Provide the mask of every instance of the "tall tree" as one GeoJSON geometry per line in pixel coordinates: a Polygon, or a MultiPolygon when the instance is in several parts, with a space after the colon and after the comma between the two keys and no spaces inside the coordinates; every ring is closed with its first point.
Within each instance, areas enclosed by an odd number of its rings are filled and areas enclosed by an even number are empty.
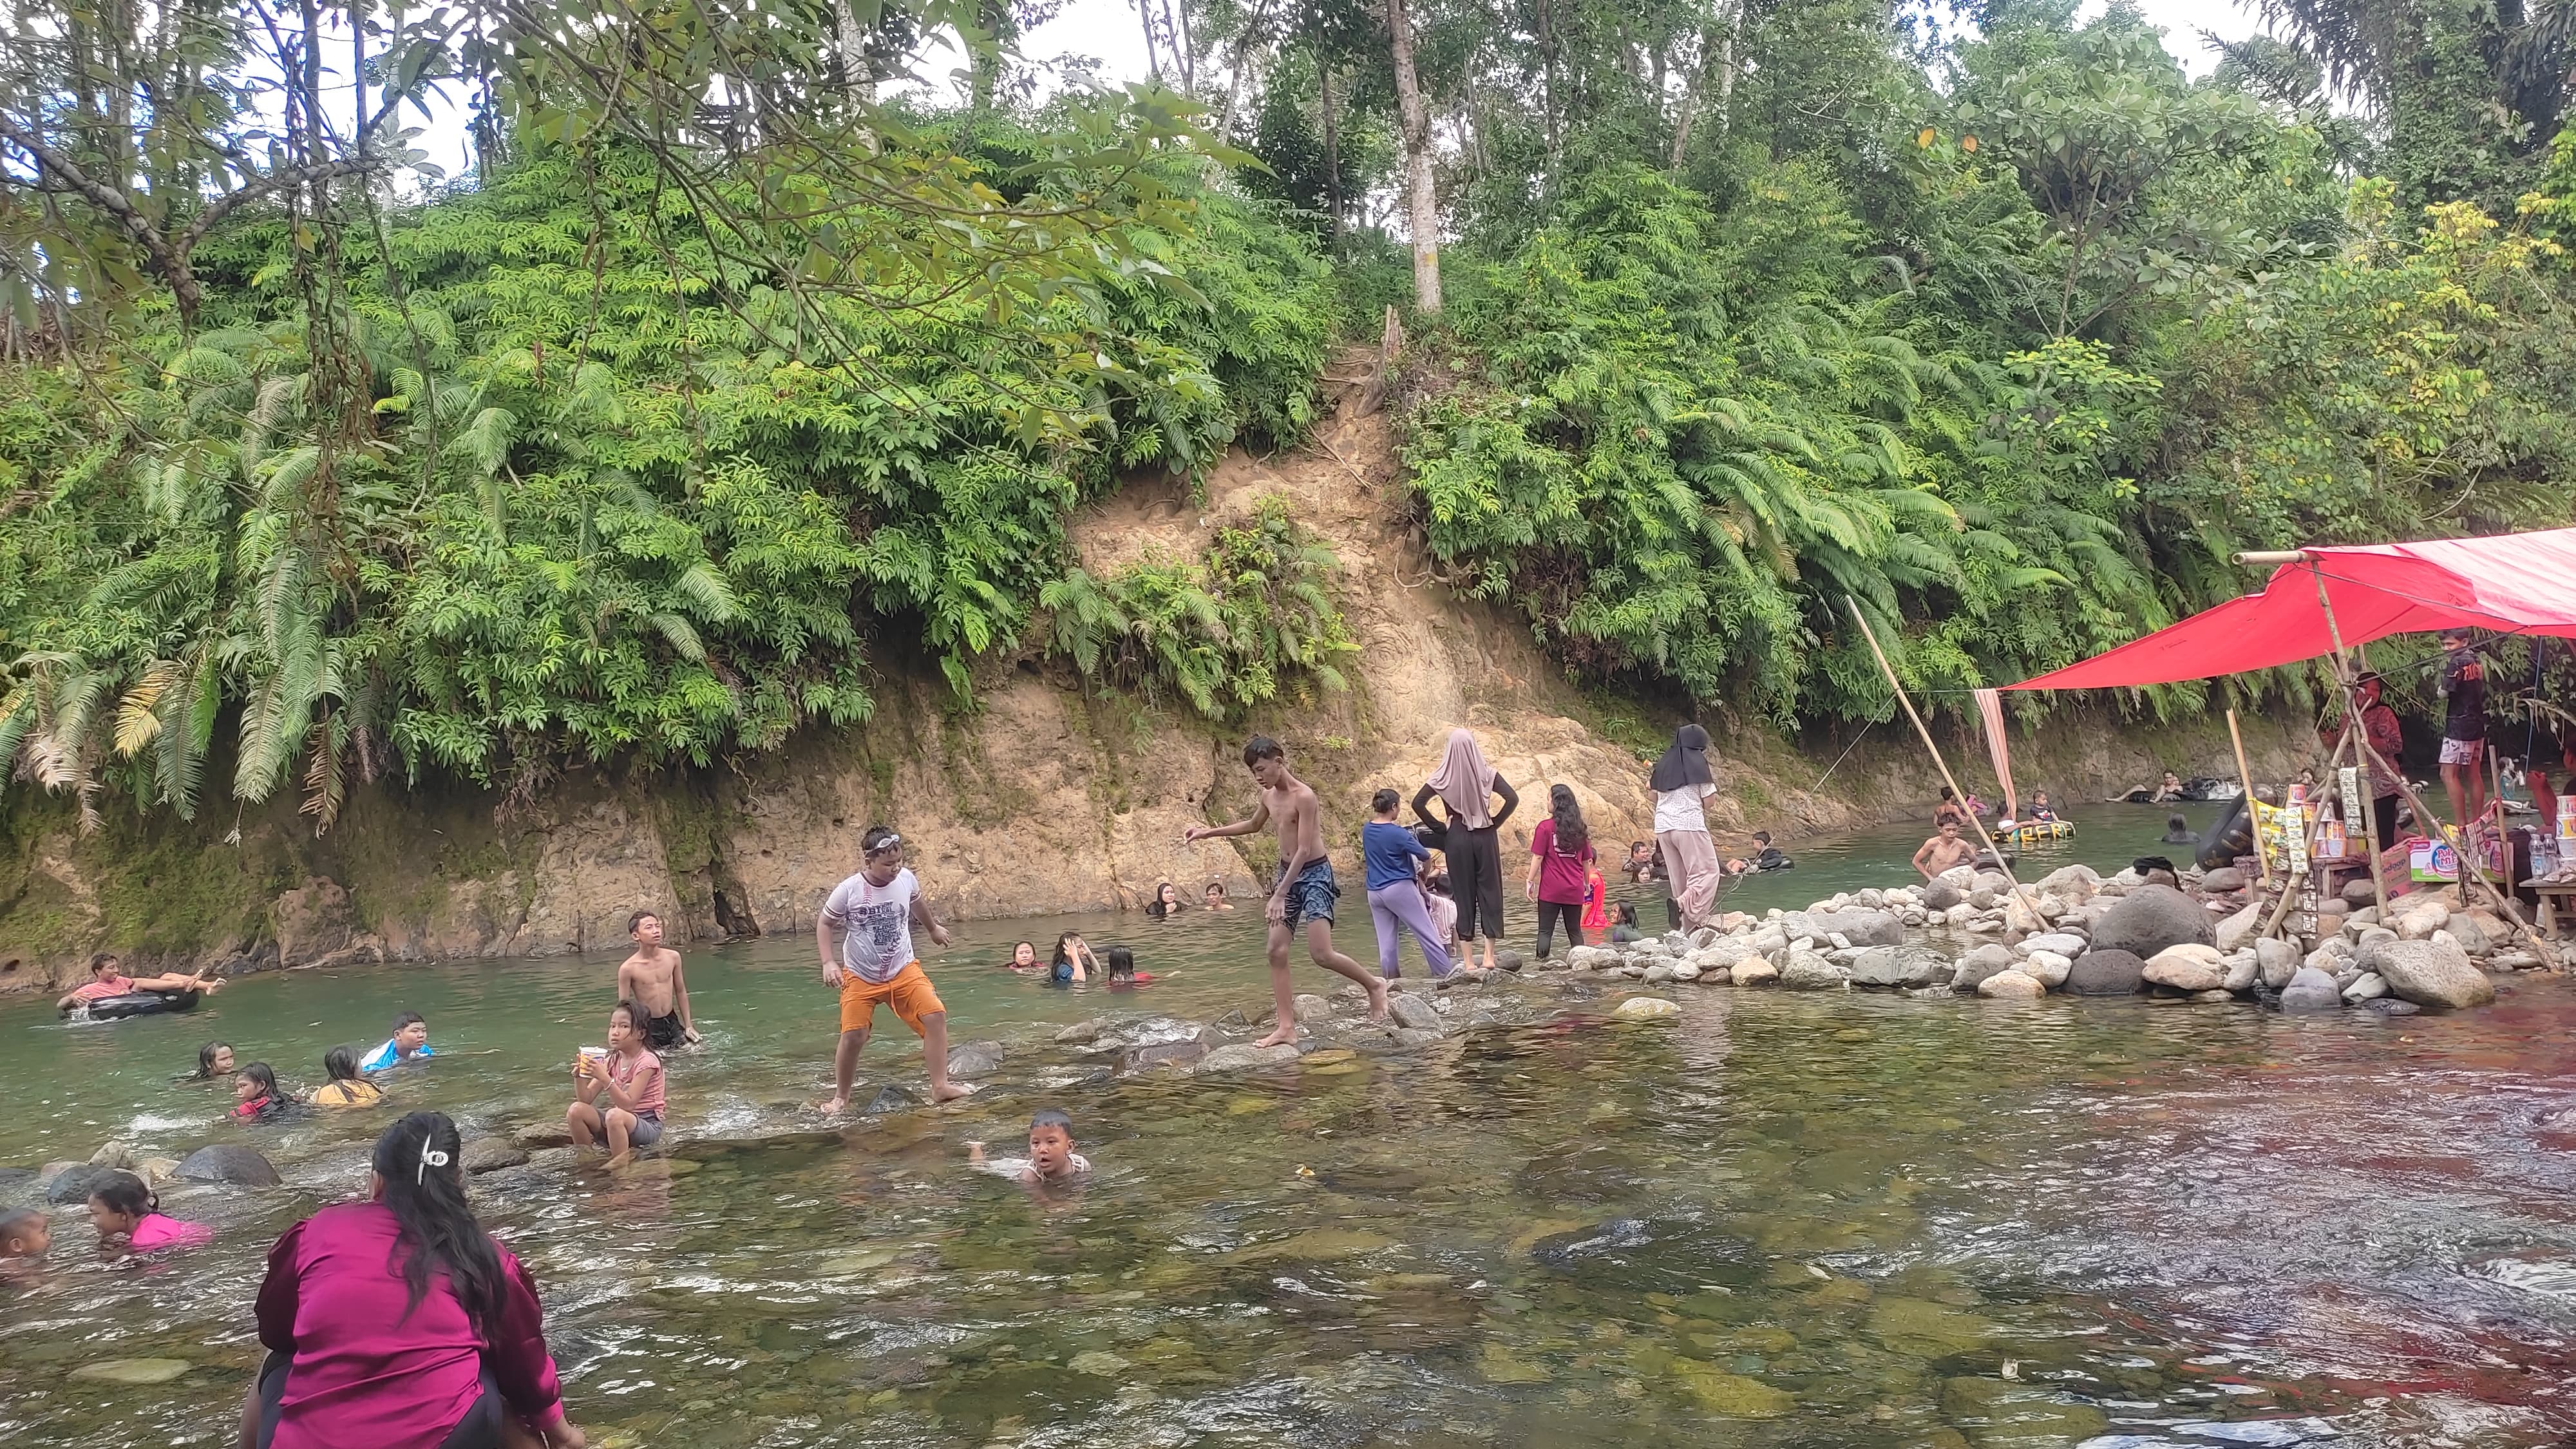
{"type": "Polygon", "coordinates": [[[1439,214],[1434,178],[1430,122],[1416,67],[1414,31],[1405,0],[1385,0],[1406,172],[1408,214],[1417,310],[1430,316],[1443,310],[1439,258],[1439,214]]]}

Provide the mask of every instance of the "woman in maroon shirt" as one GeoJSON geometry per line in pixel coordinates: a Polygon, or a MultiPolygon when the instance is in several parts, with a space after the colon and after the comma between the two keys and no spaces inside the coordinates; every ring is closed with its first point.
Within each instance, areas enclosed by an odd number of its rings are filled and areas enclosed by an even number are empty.
{"type": "Polygon", "coordinates": [[[371,1200],[326,1208],[289,1229],[274,1246],[256,1306],[260,1337],[270,1354],[244,1407],[242,1444],[248,1449],[501,1449],[546,1445],[584,1449],[584,1436],[565,1419],[534,1286],[520,1262],[481,1228],[465,1196],[459,1131],[445,1114],[418,1111],[397,1122],[374,1144],[371,1200]]]}

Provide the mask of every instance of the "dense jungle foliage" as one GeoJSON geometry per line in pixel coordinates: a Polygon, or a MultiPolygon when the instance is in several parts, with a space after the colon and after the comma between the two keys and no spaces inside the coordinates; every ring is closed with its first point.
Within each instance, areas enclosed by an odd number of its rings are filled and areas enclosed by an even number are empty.
{"type": "Polygon", "coordinates": [[[867,716],[890,663],[935,664],[970,708],[979,662],[1038,648],[1095,680],[1225,719],[1337,684],[1351,646],[1322,546],[1275,506],[1195,559],[1154,558],[1094,577],[1066,543],[1067,514],[1138,468],[1199,473],[1229,445],[1296,446],[1336,337],[1375,339],[1385,305],[1408,313],[1400,407],[1412,507],[1448,583],[1518,610],[1571,672],[1798,722],[1883,715],[1888,699],[1843,609],[1855,599],[1930,691],[2007,681],[2075,659],[2243,588],[2234,549],[2569,522],[2572,146],[2557,127],[2569,70],[2565,12],[2448,0],[2266,1],[2278,37],[2229,48],[2204,80],[2122,5],[2080,24],[2072,0],[1312,0],[1145,0],[1157,83],[1048,98],[1010,42],[1058,8],[1049,0],[880,6],[473,4],[430,12],[73,0],[31,16],[0,52],[0,748],[18,780],[156,809],[294,790],[326,829],[351,779],[394,770],[535,790],[568,763],[710,761],[867,716]],[[957,89],[878,94],[943,26],[966,42],[957,89]],[[443,180],[416,147],[422,116],[470,118],[472,173],[443,180]],[[367,75],[353,116],[330,109],[353,52],[367,75]]]}

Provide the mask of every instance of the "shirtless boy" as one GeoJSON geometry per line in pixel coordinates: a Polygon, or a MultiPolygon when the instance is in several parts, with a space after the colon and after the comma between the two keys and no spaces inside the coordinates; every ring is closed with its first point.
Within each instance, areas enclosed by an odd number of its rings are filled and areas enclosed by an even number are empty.
{"type": "Polygon", "coordinates": [[[823,982],[840,992],[840,1031],[835,1057],[835,1093],[820,1106],[827,1116],[846,1110],[857,1060],[868,1040],[877,1005],[886,1005],[923,1040],[924,1062],[934,1103],[967,1096],[969,1089],[950,1082],[946,1067],[948,1052],[945,1009],[913,952],[912,926],[921,926],[935,944],[946,946],[950,935],[931,913],[914,873],[905,865],[901,836],[884,825],[873,825],[861,836],[862,869],[833,889],[817,919],[816,940],[823,982]],[[834,932],[842,934],[836,958],[834,932]]]}
{"type": "Polygon", "coordinates": [[[679,953],[664,947],[664,923],[655,911],[636,911],[630,918],[630,936],[636,943],[636,950],[619,966],[617,982],[619,1000],[638,1004],[649,1016],[642,1027],[646,1047],[657,1052],[702,1040],[694,1025],[679,953]]]}
{"type": "Polygon", "coordinates": [[[1313,962],[1362,986],[1368,994],[1373,1022],[1388,1018],[1388,984],[1334,948],[1330,931],[1338,889],[1322,840],[1319,803],[1313,789],[1290,774],[1281,744],[1267,736],[1256,735],[1244,746],[1243,758],[1261,793],[1252,817],[1223,826],[1193,826],[1184,831],[1184,842],[1249,834],[1276,823],[1281,863],[1278,882],[1267,903],[1268,955],[1278,1026],[1258,1046],[1292,1045],[1298,1033],[1289,960],[1289,944],[1302,923],[1313,962]]]}
{"type": "Polygon", "coordinates": [[[1973,863],[1977,856],[1977,845],[1962,837],[1960,822],[1954,818],[1945,818],[1939,824],[1936,835],[1926,841],[1912,859],[1912,863],[1928,882],[1948,870],[1973,863]]]}

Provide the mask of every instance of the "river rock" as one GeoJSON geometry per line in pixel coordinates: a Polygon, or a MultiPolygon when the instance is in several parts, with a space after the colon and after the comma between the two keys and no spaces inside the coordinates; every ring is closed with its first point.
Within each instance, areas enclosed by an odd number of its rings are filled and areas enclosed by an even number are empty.
{"type": "Polygon", "coordinates": [[[2266,913],[2265,903],[2259,900],[2218,921],[2213,930],[2212,942],[2222,955],[2231,955],[2247,947],[2262,929],[2266,913]]]}
{"type": "Polygon", "coordinates": [[[1762,957],[1751,957],[1731,968],[1730,983],[1742,987],[1771,985],[1777,982],[1780,973],[1778,968],[1762,957]]]}
{"type": "Polygon", "coordinates": [[[2419,1014],[2422,1010],[2419,1005],[2390,996],[2377,998],[2360,1004],[2362,1008],[2379,1015],[2396,1017],[2419,1014]]]}
{"type": "Polygon", "coordinates": [[[1998,943],[1985,943],[1971,950],[1959,961],[1952,982],[1953,990],[1962,994],[1974,992],[1989,977],[2014,968],[2018,961],[2010,949],[1998,943]]]}
{"type": "Polygon", "coordinates": [[[1528,965],[1528,957],[1519,950],[1497,950],[1495,957],[1495,964],[1498,969],[1507,973],[1519,974],[1525,971],[1528,965]]]}
{"type": "Polygon", "coordinates": [[[2069,957],[2053,951],[2037,951],[2030,954],[2017,969],[2049,988],[2061,987],[2070,977],[2072,962],[2069,957]]]}
{"type": "Polygon", "coordinates": [[[2458,948],[2439,946],[2427,941],[2385,940],[2366,943],[2357,959],[2364,970],[2381,975],[2394,995],[2423,1006],[2456,1009],[2488,1005],[2496,999],[2493,983],[2458,948]]]}
{"type": "Polygon", "coordinates": [[[1128,1049],[1121,1062],[1120,1071],[1130,1074],[1159,1069],[1188,1069],[1209,1055],[1210,1047],[1202,1037],[1178,1041],[1157,1042],[1128,1049]]]}
{"type": "Polygon", "coordinates": [[[1397,1026],[1406,1029],[1436,1032],[1445,1032],[1445,1024],[1439,1012],[1427,998],[1412,992],[1399,992],[1392,995],[1390,1006],[1390,1017],[1397,1026]]]}
{"type": "Polygon", "coordinates": [[[2340,898],[2355,909],[2376,905],[2378,888],[2369,876],[2365,875],[2359,879],[2347,882],[2341,889],[2340,898]]]}
{"type": "Polygon", "coordinates": [[[177,1171],[179,1164],[177,1159],[160,1156],[145,1156],[137,1160],[132,1170],[151,1188],[155,1190],[170,1186],[179,1181],[177,1171]]]}
{"type": "Polygon", "coordinates": [[[1856,908],[1816,914],[1811,918],[1815,926],[1829,936],[1841,935],[1850,946],[1894,946],[1904,943],[1903,924],[1896,915],[1883,909],[1862,909],[1856,908]]]}
{"type": "Polygon", "coordinates": [[[1860,953],[1849,966],[1849,978],[1853,985],[1880,987],[1915,987],[1947,982],[1955,976],[1957,966],[1944,954],[1931,948],[1919,946],[1873,947],[1860,953]]]}
{"type": "Polygon", "coordinates": [[[2402,907],[2391,924],[2397,936],[2402,940],[2415,941],[2429,940],[2435,932],[2447,926],[2450,915],[2448,907],[2436,898],[2402,907]]]}
{"type": "Polygon", "coordinates": [[[1978,984],[1975,993],[1984,999],[2037,999],[2045,995],[2046,989],[2041,982],[2017,970],[2004,970],[1987,977],[1978,984]]]}
{"type": "Polygon", "coordinates": [[[2216,937],[2207,910],[2182,892],[2166,885],[2144,885],[2118,900],[2102,916],[2089,937],[2094,950],[2126,950],[2151,962],[2157,954],[2175,945],[2213,945],[2216,937]]]}
{"type": "Polygon", "coordinates": [[[2087,949],[2087,942],[2083,936],[2065,932],[2047,932],[2026,937],[2019,945],[2025,953],[2052,952],[2072,959],[2083,954],[2087,949]]]}
{"type": "Polygon", "coordinates": [[[2285,988],[2300,967],[2301,959],[2297,945],[2285,939],[2266,937],[2257,940],[2254,944],[2258,966],[2258,977],[2267,989],[2278,991],[2285,988]]]}
{"type": "Polygon", "coordinates": [[[2132,952],[2118,949],[2088,951],[2072,960],[2064,988],[2070,994],[2089,996],[2122,996],[2134,994],[2142,989],[2144,961],[2132,952]]]}
{"type": "Polygon", "coordinates": [[[907,1088],[897,1084],[888,1083],[880,1087],[876,1093],[860,1110],[861,1115],[876,1116],[906,1111],[924,1105],[924,1099],[907,1088]]]}
{"type": "Polygon", "coordinates": [[[1761,955],[1751,940],[1739,937],[1721,937],[1705,947],[1693,951],[1685,960],[1703,971],[1729,968],[1748,958],[1761,955]]]}
{"type": "Polygon", "coordinates": [[[113,1140],[99,1147],[87,1161],[90,1166],[119,1170],[132,1170],[136,1164],[137,1154],[132,1144],[119,1140],[113,1140]]]}
{"type": "Polygon", "coordinates": [[[2189,993],[2220,990],[2223,982],[2223,959],[2215,948],[2206,944],[2184,943],[2168,947],[2147,958],[2141,974],[2146,982],[2189,993]]]}
{"type": "Polygon", "coordinates": [[[1263,1047],[1246,1044],[1232,1044],[1211,1050],[1193,1069],[1196,1074],[1210,1074],[1251,1069],[1268,1068],[1292,1064],[1300,1058],[1296,1046],[1285,1044],[1263,1047]]]}
{"type": "Polygon", "coordinates": [[[560,1118],[554,1121],[519,1128],[513,1138],[519,1145],[532,1151],[572,1145],[569,1129],[560,1118]]]}
{"type": "Polygon", "coordinates": [[[2284,1013],[2329,1012],[2339,1009],[2342,1003],[2342,996],[2334,977],[2316,969],[2303,966],[2294,973],[2287,985],[2282,988],[2279,1005],[2284,1013]]]}
{"type": "Polygon", "coordinates": [[[1054,1035],[1054,1041],[1059,1044],[1072,1045],[1084,1045],[1096,1042],[1107,1031],[1109,1023],[1103,1018],[1091,1018],[1062,1028],[1054,1035]]]}
{"type": "Polygon", "coordinates": [[[949,1077],[971,1079],[989,1076],[999,1069],[1005,1056],[1002,1044],[996,1041],[985,1040],[961,1044],[951,1049],[947,1063],[949,1077]]]}
{"type": "Polygon", "coordinates": [[[59,1206],[86,1202],[92,1187],[96,1181],[119,1169],[81,1163],[66,1165],[45,1180],[44,1200],[49,1205],[59,1206]]]}
{"type": "Polygon", "coordinates": [[[193,1366],[189,1361],[169,1358],[136,1358],[93,1362],[72,1369],[67,1376],[71,1379],[107,1383],[125,1386],[151,1386],[170,1382],[188,1373],[193,1366]]]}
{"type": "Polygon", "coordinates": [[[1790,938],[1786,932],[1773,922],[1754,932],[1749,942],[1754,952],[1766,958],[1776,958],[1788,949],[1790,938]]]}
{"type": "Polygon", "coordinates": [[[2486,956],[2493,953],[2495,938],[2479,921],[2475,915],[2463,912],[2451,915],[2445,930],[2466,954],[2473,956],[2486,956]]]}
{"type": "Polygon", "coordinates": [[[1965,897],[1956,885],[1946,880],[1935,879],[1927,884],[1918,891],[1919,902],[1928,912],[1945,912],[1964,903],[1965,897]]]}
{"type": "Polygon", "coordinates": [[[213,1144],[198,1149],[180,1162],[179,1175],[184,1179],[193,1182],[262,1187],[278,1185],[282,1178],[264,1155],[249,1147],[233,1144],[213,1144]]]}
{"type": "Polygon", "coordinates": [[[2043,895],[2079,904],[2099,893],[2103,879],[2089,866],[2077,864],[2059,868],[2038,881],[2037,890],[2043,895]]]}
{"type": "Polygon", "coordinates": [[[1298,994],[1293,998],[1292,1007],[1297,1022],[1311,1024],[1330,1020],[1333,1014],[1330,1002],[1322,996],[1307,994],[1298,994]]]}
{"type": "Polygon", "coordinates": [[[1702,968],[1695,964],[1687,961],[1670,968],[1671,979],[1678,982],[1690,983],[1699,981],[1703,974],[1702,968]]]}
{"type": "Polygon", "coordinates": [[[525,1164],[530,1157],[529,1150],[511,1138],[484,1136],[467,1141],[463,1147],[461,1166],[466,1175],[474,1176],[525,1164]]]}
{"type": "Polygon", "coordinates": [[[2356,1004],[2387,995],[2389,990],[2386,979],[2375,972],[2364,972],[2349,986],[2342,993],[2345,1000],[2356,1004]]]}
{"type": "Polygon", "coordinates": [[[1566,963],[1569,969],[1588,970],[1618,963],[1618,956],[1616,952],[1607,948],[1586,945],[1570,948],[1566,955],[1566,963]]]}
{"type": "Polygon", "coordinates": [[[2231,865],[2210,870],[2202,877],[2201,886],[2204,891],[2212,894],[2229,893],[2243,890],[2247,883],[2245,872],[2231,865]]]}
{"type": "Polygon", "coordinates": [[[1665,998],[1641,995],[1628,998],[1620,1003],[1610,1014],[1614,1018],[1625,1020],[1651,1020],[1676,1016],[1680,1010],[1677,1004],[1665,998]]]}
{"type": "Polygon", "coordinates": [[[1779,983],[1783,988],[1795,990],[1847,990],[1851,984],[1848,970],[1811,951],[1794,949],[1780,973],[1779,983]]]}

